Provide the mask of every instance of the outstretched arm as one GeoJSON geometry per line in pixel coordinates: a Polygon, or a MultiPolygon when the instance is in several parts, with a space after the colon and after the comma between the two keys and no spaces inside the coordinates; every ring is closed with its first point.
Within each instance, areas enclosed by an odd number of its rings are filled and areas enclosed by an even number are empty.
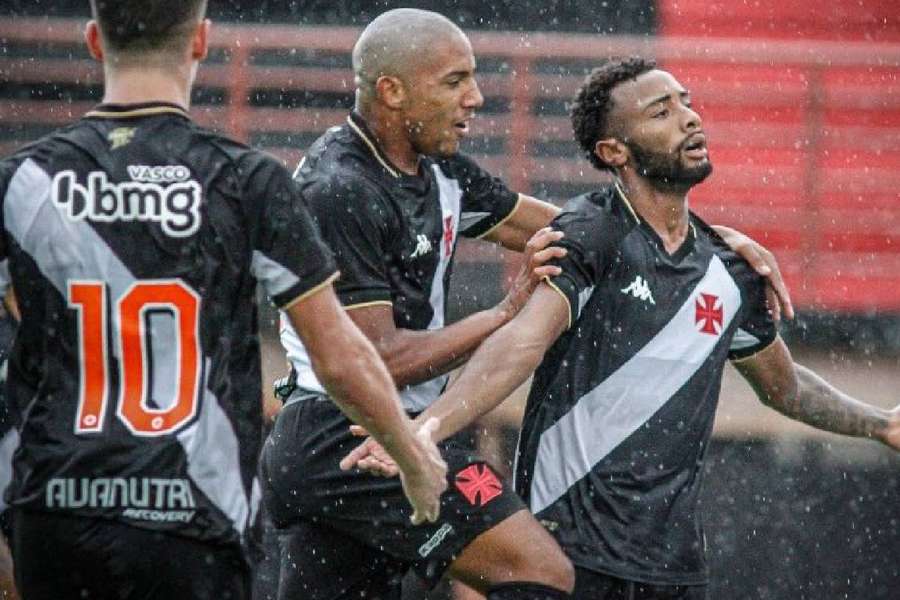
{"type": "MultiPolygon", "coordinates": [[[[437,428],[433,430],[434,441],[439,441],[454,434],[498,405],[536,369],[546,351],[569,324],[569,306],[565,299],[548,285],[541,284],[521,312],[509,323],[485,340],[447,391],[415,420],[422,423],[437,422],[437,428]]],[[[397,472],[396,464],[371,437],[362,443],[341,460],[341,467],[347,469],[355,467],[383,476],[394,476],[397,472]]],[[[364,429],[354,428],[355,434],[362,436],[368,434],[364,429]]]]}
{"type": "Polygon", "coordinates": [[[564,297],[546,284],[541,284],[523,309],[514,319],[491,336],[480,346],[459,376],[446,392],[416,420],[423,421],[436,416],[441,423],[435,433],[435,441],[449,437],[498,405],[523,383],[537,368],[547,350],[569,325],[569,306],[564,297]]]}
{"type": "Polygon", "coordinates": [[[890,411],[866,404],[838,390],[812,371],[794,363],[789,351],[781,338],[777,338],[768,348],[746,359],[733,362],[735,367],[749,382],[762,402],[789,417],[823,430],[850,436],[872,438],[900,451],[900,406],[890,411]]]}

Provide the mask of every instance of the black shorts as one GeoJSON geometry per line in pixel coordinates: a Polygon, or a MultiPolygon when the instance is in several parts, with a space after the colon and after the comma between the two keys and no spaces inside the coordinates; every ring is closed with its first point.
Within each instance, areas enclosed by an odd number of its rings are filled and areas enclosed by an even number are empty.
{"type": "Polygon", "coordinates": [[[48,513],[13,510],[13,531],[12,548],[17,586],[22,597],[31,600],[55,600],[72,599],[95,600],[171,599],[250,600],[250,576],[248,566],[239,547],[214,545],[132,526],[114,521],[48,513]]]}
{"type": "Polygon", "coordinates": [[[282,592],[292,581],[308,586],[293,592],[311,600],[340,597],[359,583],[346,581],[347,574],[364,573],[375,590],[410,568],[430,584],[436,583],[450,563],[476,537],[526,507],[515,491],[460,438],[451,438],[440,444],[441,453],[448,465],[448,488],[441,500],[441,513],[437,522],[414,527],[410,522],[411,509],[403,494],[399,478],[380,478],[356,471],[340,471],[339,461],[362,440],[349,434],[349,420],[323,395],[286,404],[263,448],[261,466],[263,500],[273,522],[281,533],[283,559],[303,577],[292,577],[281,568],[282,592]]]}
{"type": "Polygon", "coordinates": [[[576,567],[576,580],[575,589],[572,596],[573,600],[706,600],[707,586],[666,585],[652,584],[627,580],[600,573],[592,570],[576,567]]]}

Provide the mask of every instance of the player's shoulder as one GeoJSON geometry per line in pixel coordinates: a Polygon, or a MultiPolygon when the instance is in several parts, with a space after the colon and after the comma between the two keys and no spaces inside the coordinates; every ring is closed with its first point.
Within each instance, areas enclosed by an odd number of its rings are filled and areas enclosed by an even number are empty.
{"type": "Polygon", "coordinates": [[[561,212],[554,220],[552,224],[555,228],[563,230],[568,237],[574,235],[590,239],[603,239],[609,241],[618,241],[639,224],[638,218],[625,200],[621,198],[613,184],[607,184],[589,192],[569,199],[564,205],[561,212]]]}
{"type": "Polygon", "coordinates": [[[83,129],[83,123],[79,121],[54,131],[17,149],[9,156],[0,159],[0,191],[5,190],[12,179],[26,161],[33,161],[39,168],[44,169],[61,153],[69,151],[72,146],[68,143],[74,137],[80,135],[83,129]]]}
{"type": "Polygon", "coordinates": [[[312,206],[321,205],[331,208],[342,206],[361,208],[390,203],[392,188],[397,186],[396,182],[368,149],[362,147],[359,139],[345,126],[331,128],[312,145],[293,173],[294,180],[298,183],[304,196],[312,206]]]}
{"type": "Polygon", "coordinates": [[[737,284],[742,287],[763,285],[765,281],[742,256],[735,252],[713,228],[695,213],[691,212],[690,219],[698,237],[698,241],[706,251],[719,258],[737,284]]]}

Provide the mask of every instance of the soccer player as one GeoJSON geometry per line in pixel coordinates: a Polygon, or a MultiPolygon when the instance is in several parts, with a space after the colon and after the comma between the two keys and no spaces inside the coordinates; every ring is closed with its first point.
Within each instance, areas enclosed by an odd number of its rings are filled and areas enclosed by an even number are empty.
{"type": "Polygon", "coordinates": [[[8,546],[8,517],[4,493],[9,483],[11,475],[12,454],[18,443],[18,433],[16,426],[18,415],[13,412],[13,407],[8,403],[5,390],[8,355],[17,329],[19,318],[18,308],[9,283],[8,260],[0,261],[0,320],[0,531],[0,596],[0,600],[15,600],[19,597],[15,588],[12,558],[8,546]]]}
{"type": "Polygon", "coordinates": [[[352,419],[371,423],[402,461],[414,520],[436,519],[447,469],[426,432],[419,436],[411,428],[388,373],[371,344],[345,316],[330,285],[338,274],[333,257],[318,235],[295,184],[276,160],[193,124],[187,112],[195,69],[206,54],[210,22],[204,19],[206,0],[95,0],[85,36],[90,53],[104,64],[104,102],[79,120],[0,162],[2,213],[0,259],[7,257],[23,320],[9,361],[8,394],[22,416],[8,497],[13,513],[12,544],[18,589],[29,600],[69,598],[248,598],[249,572],[243,550],[258,508],[259,488],[254,478],[261,439],[260,373],[255,290],[260,281],[309,348],[314,367],[332,397],[352,419]]]}
{"type": "MultiPolygon", "coordinates": [[[[377,17],[362,33],[352,53],[357,92],[355,108],[344,125],[331,129],[312,146],[295,174],[327,243],[334,249],[342,275],[335,288],[350,317],[377,346],[400,390],[406,409],[414,414],[427,408],[445,387],[447,372],[464,362],[485,337],[511,319],[536,284],[535,276],[558,272],[541,264],[561,251],[541,248],[560,235],[541,230],[532,241],[525,267],[502,303],[445,327],[445,301],[457,236],[482,238],[518,251],[559,212],[554,206],[514,192],[457,151],[476,109],[484,102],[474,78],[475,62],[467,36],[446,18],[431,12],[400,8],[377,17]]],[[[287,324],[281,336],[292,364],[296,386],[264,447],[262,465],[265,502],[276,525],[284,532],[280,597],[333,598],[386,595],[394,576],[411,566],[428,581],[435,582],[445,571],[495,598],[562,598],[571,585],[570,567],[561,552],[494,470],[457,438],[441,447],[449,467],[449,489],[443,498],[441,522],[425,528],[409,529],[396,483],[338,469],[340,460],[354,445],[346,419],[334,409],[310,368],[307,350],[287,324]]]]}
{"type": "MultiPolygon", "coordinates": [[[[615,174],[616,182],[572,203],[578,210],[560,215],[552,225],[565,235],[556,245],[567,250],[566,257],[552,261],[562,272],[545,280],[516,317],[482,343],[451,388],[419,418],[439,417],[438,440],[447,437],[503,400],[537,368],[528,400],[517,455],[515,486],[540,521],[552,532],[576,567],[575,599],[598,600],[617,598],[704,598],[707,579],[703,538],[697,507],[704,453],[710,437],[724,363],[731,360],[765,403],[794,419],[837,433],[872,438],[900,450],[900,407],[883,411],[842,394],[809,370],[794,363],[767,310],[762,279],[689,209],[688,192],[712,171],[701,118],[691,107],[690,95],[672,75],[641,58],[613,59],[594,70],[578,93],[571,116],[577,140],[594,167],[615,174]]],[[[374,445],[365,442],[346,461],[389,474],[374,445]]]]}

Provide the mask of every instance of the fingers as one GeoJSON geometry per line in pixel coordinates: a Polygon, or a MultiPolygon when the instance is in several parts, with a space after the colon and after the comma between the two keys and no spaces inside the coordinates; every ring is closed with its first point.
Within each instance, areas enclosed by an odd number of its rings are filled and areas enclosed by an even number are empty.
{"type": "Polygon", "coordinates": [[[370,453],[369,444],[369,440],[366,440],[345,456],[339,463],[340,469],[345,471],[353,468],[364,458],[370,453]]]}
{"type": "Polygon", "coordinates": [[[542,264],[554,258],[563,258],[567,253],[567,249],[557,246],[554,246],[535,252],[531,259],[531,264],[542,264]]]}
{"type": "Polygon", "coordinates": [[[795,315],[794,310],[788,289],[781,277],[780,272],[777,270],[773,272],[773,277],[770,277],[769,282],[776,292],[781,309],[786,318],[793,319],[795,315]]]}
{"type": "Polygon", "coordinates": [[[436,521],[439,515],[440,504],[437,500],[426,507],[415,507],[410,519],[413,525],[419,525],[427,521],[432,523],[436,521]]]}
{"type": "Polygon", "coordinates": [[[544,227],[536,232],[528,241],[525,248],[526,254],[533,254],[545,248],[552,243],[561,239],[564,234],[560,231],[554,230],[550,227],[544,227]]]}
{"type": "Polygon", "coordinates": [[[766,285],[765,291],[766,297],[766,302],[773,319],[776,324],[780,322],[781,318],[781,306],[777,294],[771,285],[766,285]]]}
{"type": "Polygon", "coordinates": [[[395,463],[386,461],[371,455],[363,458],[356,464],[356,468],[375,476],[388,478],[396,476],[399,472],[399,469],[395,463]]]}

